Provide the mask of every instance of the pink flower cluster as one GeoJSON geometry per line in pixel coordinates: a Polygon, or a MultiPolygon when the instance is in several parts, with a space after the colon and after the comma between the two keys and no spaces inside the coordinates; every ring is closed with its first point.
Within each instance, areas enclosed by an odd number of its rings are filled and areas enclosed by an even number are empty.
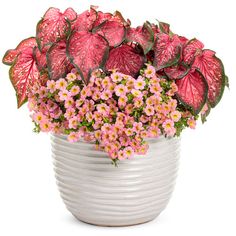
{"type": "Polygon", "coordinates": [[[172,137],[179,134],[185,126],[195,128],[195,118],[187,111],[178,107],[178,103],[174,96],[177,90],[176,82],[160,78],[156,74],[155,68],[148,64],[140,73],[137,79],[113,70],[108,76],[102,70],[94,71],[87,85],[83,83],[80,77],[74,69],[65,77],[56,81],[52,80],[48,80],[46,86],[39,86],[35,85],[31,92],[28,105],[32,113],[32,118],[39,130],[46,132],[52,132],[60,134],[67,134],[69,142],[75,142],[82,138],[87,141],[95,143],[97,149],[106,151],[112,159],[117,160],[130,159],[136,154],[145,154],[148,148],[147,138],[157,138],[161,135],[172,137]]]}

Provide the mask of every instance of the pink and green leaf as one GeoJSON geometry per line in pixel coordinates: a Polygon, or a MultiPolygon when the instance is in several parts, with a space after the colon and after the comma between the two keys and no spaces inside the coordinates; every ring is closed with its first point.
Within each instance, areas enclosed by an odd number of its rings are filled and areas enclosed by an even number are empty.
{"type": "Polygon", "coordinates": [[[6,52],[2,60],[3,63],[7,65],[12,65],[18,54],[28,48],[32,48],[36,46],[36,41],[35,37],[32,37],[25,39],[21,41],[15,49],[11,49],[6,52]]]}
{"type": "Polygon", "coordinates": [[[225,86],[226,81],[226,77],[224,71],[224,67],[220,59],[215,56],[215,52],[211,50],[205,49],[204,51],[203,49],[202,54],[201,54],[196,57],[194,62],[193,67],[198,69],[202,73],[206,80],[208,84],[209,89],[208,94],[208,100],[211,106],[211,107],[215,107],[220,100],[223,94],[225,86]]]}
{"type": "Polygon", "coordinates": [[[14,62],[14,63],[11,67],[9,73],[12,84],[16,91],[18,106],[18,108],[22,106],[25,102],[27,100],[29,88],[34,85],[37,81],[40,75],[33,56],[33,49],[31,48],[27,48],[27,49],[20,53],[14,62]]]}
{"type": "Polygon", "coordinates": [[[110,47],[116,47],[120,45],[124,40],[125,36],[125,27],[118,22],[116,21],[108,21],[108,20],[104,22],[99,26],[95,28],[93,31],[103,36],[108,42],[110,47]]]}
{"type": "Polygon", "coordinates": [[[72,22],[76,20],[77,16],[77,14],[74,10],[73,8],[67,8],[64,12],[64,14],[63,14],[66,18],[72,22]]]}
{"type": "Polygon", "coordinates": [[[164,68],[164,71],[166,75],[167,75],[169,79],[180,79],[187,75],[189,72],[191,68],[191,67],[188,66],[184,64],[179,64],[177,65],[176,65],[169,67],[164,68]]]}
{"type": "Polygon", "coordinates": [[[78,70],[83,79],[87,83],[89,79],[90,73],[95,69],[103,66],[107,57],[109,48],[108,43],[105,38],[100,35],[96,33],[92,33],[83,31],[74,31],[70,37],[67,46],[67,53],[72,63],[78,70]]]}
{"type": "Polygon", "coordinates": [[[114,48],[110,51],[108,59],[105,66],[106,70],[111,70],[115,69],[125,74],[130,75],[134,77],[138,74],[140,69],[143,67],[144,63],[144,56],[138,52],[137,53],[136,49],[131,46],[127,45],[121,45],[120,47],[114,48]]]}
{"type": "Polygon", "coordinates": [[[168,36],[167,34],[161,33],[156,36],[158,37],[154,45],[154,54],[155,52],[154,59],[154,65],[158,71],[159,70],[162,69],[166,67],[172,66],[178,63],[179,60],[181,55],[181,44],[179,39],[177,35],[168,36]]]}
{"type": "Polygon", "coordinates": [[[191,109],[192,112],[195,116],[199,113],[206,102],[207,98],[208,86],[206,81],[204,77],[198,70],[194,70],[194,71],[189,72],[186,76],[181,79],[175,81],[178,88],[177,95],[177,96],[179,100],[187,109],[191,109]]]}
{"type": "Polygon", "coordinates": [[[90,10],[87,10],[80,14],[78,14],[76,19],[72,24],[72,30],[81,31],[91,31],[93,29],[95,22],[97,18],[97,12],[95,8],[94,7],[90,7],[90,10]]]}
{"type": "Polygon", "coordinates": [[[50,79],[55,80],[65,76],[72,68],[71,64],[68,57],[67,58],[66,49],[66,41],[64,40],[60,40],[52,45],[48,51],[47,54],[47,65],[50,78],[50,79]]]}
{"type": "Polygon", "coordinates": [[[37,66],[39,71],[41,71],[45,69],[47,67],[46,54],[47,51],[50,46],[50,45],[46,47],[45,48],[42,52],[41,52],[38,47],[35,47],[33,51],[34,56],[36,63],[37,66]]]}
{"type": "Polygon", "coordinates": [[[131,27],[127,29],[126,40],[130,42],[135,42],[139,44],[143,49],[145,54],[146,54],[152,49],[154,42],[154,34],[151,27],[148,23],[144,23],[144,24],[142,27],[140,26],[136,28],[131,28],[131,27]]]}
{"type": "Polygon", "coordinates": [[[190,65],[194,62],[195,58],[198,54],[202,52],[202,50],[204,47],[203,43],[198,40],[194,38],[195,39],[190,40],[183,48],[183,52],[182,54],[183,58],[182,59],[185,64],[190,65]]]}
{"type": "Polygon", "coordinates": [[[69,16],[63,15],[68,12],[62,13],[61,13],[59,9],[55,8],[49,8],[42,19],[37,25],[36,34],[37,42],[40,50],[43,51],[43,48],[47,45],[51,43],[53,43],[60,39],[64,39],[67,37],[70,30],[70,24],[67,18],[69,16]]]}

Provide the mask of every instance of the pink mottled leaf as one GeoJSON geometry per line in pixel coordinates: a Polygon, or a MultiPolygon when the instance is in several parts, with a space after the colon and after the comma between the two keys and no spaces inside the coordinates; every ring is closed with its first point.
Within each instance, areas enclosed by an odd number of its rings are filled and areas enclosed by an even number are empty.
{"type": "Polygon", "coordinates": [[[67,19],[66,15],[63,15],[68,12],[62,13],[61,13],[59,9],[55,8],[49,8],[42,19],[37,25],[36,36],[38,45],[40,50],[42,51],[45,46],[51,43],[53,43],[60,39],[65,39],[67,36],[70,29],[70,24],[67,19]]]}
{"type": "Polygon", "coordinates": [[[192,64],[197,54],[201,53],[202,50],[204,46],[203,43],[198,40],[194,38],[195,39],[190,40],[183,49],[183,54],[182,52],[184,64],[185,63],[189,65],[192,64]]]}
{"type": "Polygon", "coordinates": [[[157,70],[158,70],[177,64],[180,58],[181,50],[181,44],[179,39],[177,35],[168,36],[167,34],[161,33],[156,36],[158,37],[154,46],[154,53],[155,51],[154,60],[154,66],[156,66],[157,70]]]}
{"type": "Polygon", "coordinates": [[[116,47],[122,43],[125,37],[125,29],[123,25],[116,21],[105,21],[93,31],[103,36],[108,42],[110,47],[116,47]]]}
{"type": "Polygon", "coordinates": [[[187,74],[190,70],[190,67],[183,64],[178,64],[180,65],[176,65],[169,67],[164,68],[164,71],[166,75],[167,75],[169,79],[180,79],[187,75],[187,74]]]}
{"type": "Polygon", "coordinates": [[[122,46],[115,48],[114,48],[110,51],[108,59],[106,63],[105,68],[108,70],[116,69],[121,72],[125,74],[130,75],[134,77],[138,74],[139,70],[143,67],[144,63],[144,56],[139,53],[132,46],[126,45],[122,45],[122,46]]]}
{"type": "Polygon", "coordinates": [[[15,49],[11,49],[6,52],[2,60],[4,64],[8,65],[12,65],[18,54],[23,51],[27,48],[32,48],[36,46],[36,41],[35,37],[31,37],[26,39],[25,39],[21,41],[15,49]]]}
{"type": "Polygon", "coordinates": [[[224,90],[226,77],[224,72],[224,68],[222,63],[220,59],[215,56],[215,52],[211,50],[206,49],[201,52],[203,53],[196,56],[193,66],[193,67],[199,69],[205,78],[208,84],[209,89],[208,94],[208,100],[211,106],[211,107],[215,107],[220,100],[222,96],[224,90]]]}
{"type": "Polygon", "coordinates": [[[72,21],[76,20],[77,16],[77,13],[72,9],[74,8],[67,8],[64,13],[64,16],[71,21],[72,21]]]}
{"type": "Polygon", "coordinates": [[[151,49],[154,43],[154,34],[151,27],[148,23],[145,23],[142,27],[140,26],[136,28],[128,28],[127,31],[126,37],[127,41],[139,43],[143,49],[145,54],[147,54],[151,49]]]}
{"type": "Polygon", "coordinates": [[[87,10],[82,13],[77,15],[77,19],[72,23],[72,29],[78,31],[91,31],[94,26],[94,24],[97,18],[97,12],[95,8],[94,7],[90,7],[90,10],[87,10]]]}
{"type": "Polygon", "coordinates": [[[47,53],[47,63],[49,75],[51,79],[56,80],[60,78],[65,76],[72,68],[69,60],[66,54],[66,42],[65,40],[61,40],[56,43],[53,44],[50,48],[47,53]]]}
{"type": "Polygon", "coordinates": [[[11,67],[9,72],[11,81],[16,91],[17,96],[18,108],[23,105],[27,98],[29,88],[37,81],[40,75],[33,56],[33,49],[31,48],[27,48],[19,54],[13,65],[11,67]]]}
{"type": "Polygon", "coordinates": [[[194,70],[189,73],[184,77],[181,79],[175,81],[178,87],[177,96],[180,101],[184,105],[188,108],[192,109],[193,114],[198,114],[201,110],[203,106],[206,102],[207,97],[208,87],[207,83],[204,77],[198,70],[194,70]]]}
{"type": "Polygon", "coordinates": [[[75,31],[70,37],[67,48],[67,51],[70,58],[75,67],[78,69],[82,77],[87,84],[90,74],[90,72],[95,69],[103,66],[107,57],[109,47],[108,46],[108,42],[100,35],[96,33],[92,33],[83,31],[75,31]]]}

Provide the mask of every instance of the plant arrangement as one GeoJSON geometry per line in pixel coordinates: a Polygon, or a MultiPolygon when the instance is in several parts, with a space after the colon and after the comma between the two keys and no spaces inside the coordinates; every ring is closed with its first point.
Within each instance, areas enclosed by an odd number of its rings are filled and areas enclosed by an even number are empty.
{"type": "Polygon", "coordinates": [[[132,27],[130,20],[125,20],[120,12],[110,13],[103,13],[93,6],[88,10],[78,15],[72,8],[66,9],[63,14],[58,8],[49,8],[37,25],[36,36],[25,39],[14,49],[8,50],[3,58],[3,63],[11,66],[9,74],[12,84],[16,91],[18,108],[28,101],[28,106],[35,126],[34,132],[50,132],[67,135],[70,142],[76,142],[82,138],[86,141],[95,143],[95,148],[106,151],[114,163],[119,160],[132,158],[134,154],[145,154],[148,149],[147,138],[157,138],[162,135],[168,137],[179,136],[184,128],[189,127],[194,129],[198,118],[204,122],[212,109],[218,104],[228,83],[221,60],[215,56],[215,52],[204,48],[204,44],[195,38],[190,40],[171,31],[168,24],[161,22],[155,23],[145,22],[142,26],[132,27]]]}

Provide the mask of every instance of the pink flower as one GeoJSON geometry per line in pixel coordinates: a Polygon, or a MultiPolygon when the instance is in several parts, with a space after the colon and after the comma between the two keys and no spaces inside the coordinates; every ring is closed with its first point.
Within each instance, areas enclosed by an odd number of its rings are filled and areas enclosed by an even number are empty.
{"type": "Polygon", "coordinates": [[[81,109],[79,108],[83,105],[84,101],[85,100],[79,99],[77,100],[76,101],[76,105],[75,105],[77,109],[81,109]]]}
{"type": "Polygon", "coordinates": [[[143,104],[143,100],[140,98],[135,98],[134,101],[134,105],[136,108],[140,108],[143,104]]]}
{"type": "Polygon", "coordinates": [[[68,85],[66,80],[62,78],[56,81],[56,89],[63,90],[65,90],[67,86],[68,85]]]}
{"type": "Polygon", "coordinates": [[[67,137],[68,141],[71,142],[77,142],[79,140],[79,136],[78,133],[74,132],[71,132],[67,137]]]}
{"type": "Polygon", "coordinates": [[[39,97],[42,98],[46,97],[47,93],[46,87],[41,87],[39,91],[39,97]]]}
{"type": "Polygon", "coordinates": [[[66,77],[66,79],[70,82],[75,81],[77,78],[76,74],[72,72],[70,73],[68,73],[66,77]]]}
{"type": "Polygon", "coordinates": [[[69,99],[71,95],[70,92],[67,90],[63,90],[59,92],[59,96],[61,101],[64,101],[68,99],[68,97],[69,99]]]}
{"type": "Polygon", "coordinates": [[[108,77],[106,77],[102,80],[101,84],[104,89],[108,87],[111,83],[111,81],[110,77],[106,76],[108,77]]]}
{"type": "Polygon", "coordinates": [[[73,98],[70,97],[66,99],[65,104],[64,103],[65,108],[69,108],[73,107],[74,103],[75,103],[73,99],[73,98]]]}
{"type": "Polygon", "coordinates": [[[128,136],[132,136],[133,134],[133,129],[129,128],[128,127],[125,131],[125,134],[128,136]]]}
{"type": "Polygon", "coordinates": [[[179,121],[181,117],[181,113],[178,111],[175,111],[171,112],[170,116],[171,118],[174,122],[178,122],[179,121]]]}
{"type": "Polygon", "coordinates": [[[45,119],[41,121],[40,124],[40,129],[44,132],[49,132],[51,129],[51,123],[47,120],[45,119]]]}
{"type": "Polygon", "coordinates": [[[165,132],[168,134],[168,133],[172,133],[173,132],[174,124],[173,120],[169,119],[168,119],[164,121],[162,125],[162,127],[163,127],[165,132]]]}
{"type": "Polygon", "coordinates": [[[75,116],[70,119],[69,120],[69,128],[72,129],[76,129],[78,126],[78,120],[76,116],[75,116]]]}
{"type": "Polygon", "coordinates": [[[119,97],[118,101],[118,105],[123,108],[125,106],[127,101],[128,101],[128,98],[126,96],[123,96],[119,97]]]}
{"type": "Polygon", "coordinates": [[[115,87],[115,92],[117,96],[122,96],[126,95],[127,91],[127,87],[122,84],[120,84],[115,87]]]}
{"type": "Polygon", "coordinates": [[[101,95],[101,99],[106,100],[107,100],[112,97],[112,93],[108,90],[104,90],[106,91],[103,91],[101,95]]]}
{"type": "Polygon", "coordinates": [[[141,98],[142,96],[142,92],[141,91],[136,89],[132,89],[131,92],[134,97],[141,98]]]}
{"type": "Polygon", "coordinates": [[[162,87],[159,85],[152,85],[150,88],[150,92],[159,96],[162,91],[162,87]]]}
{"type": "Polygon", "coordinates": [[[145,110],[144,108],[144,112],[145,112],[147,116],[151,116],[154,115],[154,107],[152,106],[148,106],[150,105],[146,106],[145,110]]]}
{"type": "Polygon", "coordinates": [[[142,77],[138,77],[137,81],[136,79],[134,83],[134,88],[138,90],[143,90],[146,84],[142,77]]]}
{"type": "Polygon", "coordinates": [[[104,103],[100,104],[98,104],[97,107],[97,111],[102,114],[105,115],[107,115],[109,112],[109,107],[104,103]]]}
{"type": "Polygon", "coordinates": [[[134,149],[133,151],[132,147],[125,147],[127,148],[123,148],[125,149],[123,150],[125,158],[131,159],[134,155],[134,149]]]}
{"type": "Polygon", "coordinates": [[[154,138],[159,137],[161,134],[161,132],[159,128],[157,127],[150,127],[148,131],[148,136],[154,138]]]}
{"type": "Polygon", "coordinates": [[[112,81],[116,83],[121,81],[123,79],[121,74],[117,72],[115,72],[111,74],[111,77],[112,81]]]}
{"type": "Polygon", "coordinates": [[[55,110],[58,106],[56,103],[50,100],[48,100],[47,105],[48,110],[51,112],[55,110]]]}
{"type": "Polygon", "coordinates": [[[126,159],[126,158],[125,154],[123,150],[119,150],[118,153],[118,158],[119,160],[123,160],[126,159]]]}
{"type": "Polygon", "coordinates": [[[187,123],[188,125],[191,129],[195,129],[196,125],[196,120],[193,118],[189,118],[191,119],[188,119],[187,123]]]}
{"type": "Polygon", "coordinates": [[[71,96],[77,96],[75,95],[79,94],[80,90],[80,87],[75,85],[70,89],[71,96]]]}
{"type": "Polygon", "coordinates": [[[134,122],[133,127],[133,131],[137,133],[139,133],[143,128],[143,126],[141,122],[134,122]]]}
{"type": "Polygon", "coordinates": [[[145,70],[144,69],[144,74],[147,78],[151,78],[154,77],[156,72],[154,67],[150,65],[149,64],[145,70]]]}
{"type": "Polygon", "coordinates": [[[66,110],[66,114],[65,112],[64,117],[68,120],[72,118],[75,114],[75,109],[73,108],[69,108],[66,110]]]}
{"type": "Polygon", "coordinates": [[[48,80],[47,83],[47,87],[51,93],[54,93],[56,90],[56,82],[53,80],[48,80]]]}
{"type": "Polygon", "coordinates": [[[41,121],[44,120],[44,114],[43,116],[42,112],[38,112],[33,115],[33,120],[37,123],[43,122],[41,121]]]}

